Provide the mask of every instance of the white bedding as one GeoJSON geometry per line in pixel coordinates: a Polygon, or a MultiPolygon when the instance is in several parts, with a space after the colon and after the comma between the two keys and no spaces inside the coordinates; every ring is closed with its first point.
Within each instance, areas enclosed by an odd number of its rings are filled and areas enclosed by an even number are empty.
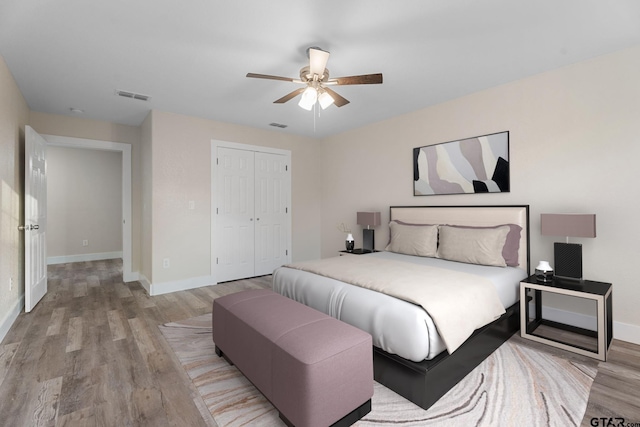
{"type": "MultiPolygon", "coordinates": [[[[385,351],[415,361],[433,358],[446,348],[432,320],[422,307],[370,290],[311,273],[282,266],[273,273],[273,290],[366,331],[372,335],[374,344],[385,351]]],[[[461,263],[432,258],[410,256],[387,252],[380,252],[363,256],[399,260],[438,267],[478,275],[488,279],[495,285],[500,301],[506,309],[518,300],[519,281],[526,277],[524,269],[509,267],[492,267],[461,263]]]]}

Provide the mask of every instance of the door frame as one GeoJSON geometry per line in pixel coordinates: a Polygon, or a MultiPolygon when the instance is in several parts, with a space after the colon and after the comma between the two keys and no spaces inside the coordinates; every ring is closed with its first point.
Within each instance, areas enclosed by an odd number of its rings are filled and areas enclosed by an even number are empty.
{"type": "Polygon", "coordinates": [[[99,140],[42,134],[42,135],[50,146],[120,152],[122,156],[122,216],[123,224],[122,228],[123,256],[123,282],[130,282],[138,280],[138,274],[132,271],[132,200],[131,196],[132,192],[132,174],[131,151],[132,148],[130,144],[99,140]]]}
{"type": "MultiPolygon", "coordinates": [[[[211,235],[210,239],[211,243],[211,264],[210,269],[211,275],[217,283],[216,274],[216,264],[215,260],[218,252],[216,244],[217,240],[215,235],[217,230],[217,217],[216,210],[219,205],[218,200],[218,194],[216,194],[217,182],[217,149],[220,147],[248,151],[274,154],[286,156],[288,165],[292,167],[290,150],[280,149],[270,147],[231,142],[212,139],[211,142],[211,235]]],[[[287,262],[291,262],[292,256],[292,219],[291,189],[293,182],[291,177],[289,191],[288,191],[286,203],[289,208],[289,230],[287,238],[288,253],[287,258],[287,262]]]]}

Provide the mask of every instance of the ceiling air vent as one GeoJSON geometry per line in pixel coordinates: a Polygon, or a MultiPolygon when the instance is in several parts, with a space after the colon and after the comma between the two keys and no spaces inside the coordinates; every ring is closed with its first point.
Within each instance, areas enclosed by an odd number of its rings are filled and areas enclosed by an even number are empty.
{"type": "Polygon", "coordinates": [[[275,127],[282,128],[286,128],[288,125],[278,123],[272,122],[274,123],[270,123],[269,125],[275,127]]]}
{"type": "Polygon", "coordinates": [[[116,95],[121,96],[127,98],[135,99],[145,101],[149,101],[151,97],[147,95],[140,94],[128,91],[118,90],[116,90],[115,93],[116,95]]]}

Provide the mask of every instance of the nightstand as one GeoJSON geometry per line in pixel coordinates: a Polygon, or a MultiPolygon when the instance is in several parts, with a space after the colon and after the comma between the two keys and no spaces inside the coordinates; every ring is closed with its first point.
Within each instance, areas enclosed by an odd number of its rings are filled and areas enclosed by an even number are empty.
{"type": "Polygon", "coordinates": [[[350,255],[362,255],[369,254],[375,252],[381,252],[377,250],[375,250],[372,252],[367,250],[367,251],[361,248],[357,248],[350,252],[345,250],[341,251],[339,251],[339,256],[350,255]]]}
{"type": "Polygon", "coordinates": [[[606,361],[607,353],[612,341],[613,324],[612,319],[612,284],[608,283],[585,280],[554,278],[551,282],[543,283],[537,282],[535,276],[531,276],[520,283],[521,334],[523,338],[529,339],[579,354],[595,358],[602,361],[606,361]],[[542,318],[542,292],[560,294],[595,301],[597,330],[594,331],[548,320],[542,318]],[[530,302],[533,302],[533,310],[530,310],[530,302]]]}

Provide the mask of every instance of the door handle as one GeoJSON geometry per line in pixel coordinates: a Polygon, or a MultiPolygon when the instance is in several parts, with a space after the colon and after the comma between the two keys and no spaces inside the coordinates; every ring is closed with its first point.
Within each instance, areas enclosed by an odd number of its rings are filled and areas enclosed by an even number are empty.
{"type": "Polygon", "coordinates": [[[18,226],[18,228],[19,231],[32,230],[37,230],[39,229],[39,225],[29,225],[25,226],[22,225],[18,226]]]}

